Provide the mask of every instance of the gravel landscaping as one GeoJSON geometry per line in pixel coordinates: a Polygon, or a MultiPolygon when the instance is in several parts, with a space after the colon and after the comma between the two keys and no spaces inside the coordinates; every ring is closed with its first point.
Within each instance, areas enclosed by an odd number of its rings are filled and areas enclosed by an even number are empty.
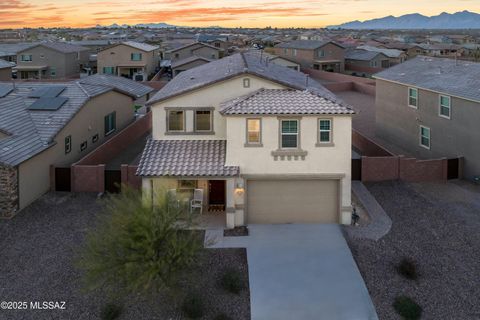
{"type": "MultiPolygon", "coordinates": [[[[0,310],[0,319],[99,319],[101,310],[110,300],[102,293],[86,293],[81,290],[81,274],[74,266],[73,261],[87,231],[94,226],[96,214],[101,210],[101,200],[97,200],[94,194],[49,193],[10,220],[0,220],[0,301],[65,301],[66,310],[0,310]]],[[[194,291],[203,298],[205,315],[201,319],[212,319],[222,312],[233,319],[246,320],[250,319],[247,258],[245,249],[204,249],[198,257],[198,267],[194,268],[187,278],[183,280],[186,289],[179,293],[181,297],[188,291],[194,291]],[[219,284],[225,270],[233,268],[240,274],[245,287],[239,294],[227,293],[219,284]]],[[[123,311],[119,319],[185,319],[185,317],[166,296],[156,295],[146,298],[132,297],[120,303],[123,307],[123,311]]]]}
{"type": "Polygon", "coordinates": [[[392,306],[397,296],[405,295],[411,298],[423,308],[422,319],[480,319],[480,287],[479,283],[480,265],[480,187],[463,182],[440,184],[409,184],[398,182],[386,182],[382,183],[367,184],[368,188],[393,221],[391,231],[379,241],[347,239],[355,259],[368,288],[380,319],[401,319],[392,306]],[[403,258],[409,258],[414,261],[419,275],[417,280],[410,280],[398,274],[397,267],[403,258]]]}

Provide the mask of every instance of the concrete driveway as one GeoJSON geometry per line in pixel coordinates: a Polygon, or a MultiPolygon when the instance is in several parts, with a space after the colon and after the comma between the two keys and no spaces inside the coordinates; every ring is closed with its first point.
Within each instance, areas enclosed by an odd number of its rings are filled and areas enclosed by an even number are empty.
{"type": "Polygon", "coordinates": [[[332,320],[373,320],[378,318],[364,282],[338,225],[320,224],[287,224],[283,225],[249,225],[250,236],[246,237],[225,237],[214,231],[207,232],[207,238],[216,242],[211,247],[247,247],[252,320],[288,319],[303,320],[323,319],[332,320]]]}

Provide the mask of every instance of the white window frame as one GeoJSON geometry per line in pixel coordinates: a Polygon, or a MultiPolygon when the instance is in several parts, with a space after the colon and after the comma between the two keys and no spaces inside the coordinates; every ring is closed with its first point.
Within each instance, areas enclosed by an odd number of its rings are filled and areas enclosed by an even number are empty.
{"type": "Polygon", "coordinates": [[[250,78],[244,78],[243,81],[243,87],[246,88],[250,88],[250,78]]]}
{"type": "Polygon", "coordinates": [[[428,127],[421,125],[419,127],[419,145],[424,148],[430,150],[431,148],[431,129],[428,127]],[[422,138],[424,137],[422,134],[422,129],[427,129],[428,131],[429,136],[428,137],[428,146],[424,145],[422,142],[422,138]]]}
{"type": "Polygon", "coordinates": [[[452,107],[451,102],[451,97],[446,95],[440,95],[439,98],[439,116],[446,119],[451,119],[451,111],[452,107]],[[448,111],[448,116],[443,114],[442,113],[442,107],[448,108],[447,107],[447,106],[443,106],[442,103],[442,98],[446,98],[448,99],[448,107],[449,113],[448,111]]]}
{"type": "Polygon", "coordinates": [[[410,87],[408,87],[407,102],[408,106],[415,109],[418,109],[419,99],[419,92],[418,88],[410,87]],[[416,105],[411,105],[410,102],[411,95],[410,92],[411,90],[415,90],[416,94],[416,105]]]}
{"type": "Polygon", "coordinates": [[[318,145],[331,145],[333,142],[333,119],[329,118],[319,118],[318,121],[318,136],[317,141],[318,145]],[[321,133],[323,132],[328,132],[329,134],[329,141],[321,141],[321,133]],[[329,128],[328,130],[322,129],[321,128],[321,121],[328,121],[329,123],[329,128]]]}
{"type": "Polygon", "coordinates": [[[280,142],[279,140],[280,149],[285,150],[295,150],[300,149],[300,120],[298,119],[293,119],[287,118],[285,119],[281,119],[280,122],[280,142]],[[284,133],[282,132],[283,124],[284,121],[293,121],[297,122],[297,132],[295,133],[284,133]],[[283,139],[282,139],[284,135],[292,135],[296,136],[296,147],[284,147],[283,144],[283,139]]]}
{"type": "Polygon", "coordinates": [[[31,54],[21,54],[20,59],[21,62],[32,62],[33,60],[33,55],[31,54]],[[29,60],[25,60],[24,57],[29,57],[29,60]]]}
{"type": "Polygon", "coordinates": [[[292,49],[292,56],[297,56],[297,49],[293,48],[295,49],[292,49]]]}

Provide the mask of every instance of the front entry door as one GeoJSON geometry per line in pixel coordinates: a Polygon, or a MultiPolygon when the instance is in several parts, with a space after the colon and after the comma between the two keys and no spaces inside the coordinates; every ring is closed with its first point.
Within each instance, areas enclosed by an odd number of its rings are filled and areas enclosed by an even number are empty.
{"type": "Polygon", "coordinates": [[[216,211],[219,210],[225,210],[225,200],[226,196],[225,191],[225,180],[209,180],[209,208],[216,211]]]}

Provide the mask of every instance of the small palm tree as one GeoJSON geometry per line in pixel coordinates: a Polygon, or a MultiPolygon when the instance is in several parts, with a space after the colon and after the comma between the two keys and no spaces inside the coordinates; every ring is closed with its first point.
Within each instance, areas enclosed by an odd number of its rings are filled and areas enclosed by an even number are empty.
{"type": "Polygon", "coordinates": [[[175,289],[179,278],[194,262],[197,254],[202,247],[202,243],[197,233],[188,230],[190,223],[181,210],[176,207],[170,205],[166,195],[153,207],[142,201],[141,192],[122,187],[122,193],[118,195],[111,195],[105,200],[104,209],[98,218],[97,227],[87,233],[85,244],[82,248],[77,260],[79,266],[84,272],[85,288],[93,290],[100,288],[126,294],[159,291],[165,289],[175,289]]]}

